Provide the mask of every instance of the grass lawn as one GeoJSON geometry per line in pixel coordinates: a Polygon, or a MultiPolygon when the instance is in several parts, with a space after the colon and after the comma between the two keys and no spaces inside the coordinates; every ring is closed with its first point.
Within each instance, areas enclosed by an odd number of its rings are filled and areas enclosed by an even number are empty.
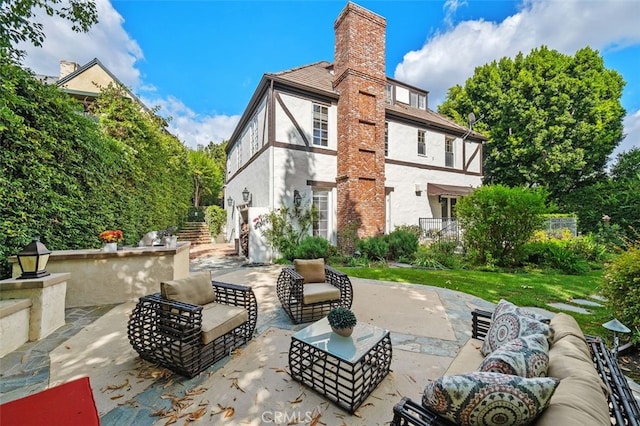
{"type": "MultiPolygon", "coordinates": [[[[505,299],[517,305],[538,307],[553,311],[558,311],[546,305],[550,302],[562,302],[567,303],[574,298],[589,299],[590,296],[598,294],[602,272],[598,271],[585,275],[569,275],[534,273],[511,273],[458,270],[431,270],[408,268],[388,268],[382,267],[360,268],[339,267],[340,270],[353,277],[398,282],[421,284],[455,290],[470,294],[491,302],[496,303],[501,299],[505,299]]],[[[591,315],[567,312],[575,318],[585,334],[601,336],[608,340],[612,339],[601,325],[612,318],[610,311],[606,307],[598,308],[589,308],[591,315]]]]}

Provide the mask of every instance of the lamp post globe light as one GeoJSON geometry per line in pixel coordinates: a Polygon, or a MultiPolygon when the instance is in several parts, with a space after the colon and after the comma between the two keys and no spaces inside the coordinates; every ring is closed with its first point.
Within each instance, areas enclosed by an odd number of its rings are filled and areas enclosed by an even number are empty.
{"type": "Polygon", "coordinates": [[[247,188],[245,187],[243,191],[242,190],[243,201],[246,203],[248,203],[250,199],[251,194],[247,188]]]}
{"type": "Polygon", "coordinates": [[[47,249],[45,245],[36,238],[34,238],[31,243],[26,246],[21,252],[16,255],[22,274],[18,279],[27,279],[40,278],[51,274],[45,270],[51,251],[47,249]]]}
{"type": "Polygon", "coordinates": [[[612,331],[614,335],[614,348],[613,355],[617,360],[619,343],[618,333],[622,333],[626,334],[632,331],[618,320],[619,319],[614,318],[614,319],[603,324],[603,327],[610,331],[612,331]]]}

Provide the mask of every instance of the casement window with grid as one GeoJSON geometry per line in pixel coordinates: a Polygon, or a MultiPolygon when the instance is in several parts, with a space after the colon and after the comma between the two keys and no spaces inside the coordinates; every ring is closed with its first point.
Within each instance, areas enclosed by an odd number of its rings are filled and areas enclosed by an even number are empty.
{"type": "Polygon", "coordinates": [[[418,155],[426,155],[426,147],[425,134],[426,134],[425,130],[420,130],[419,128],[417,135],[417,147],[418,155]]]}
{"type": "Polygon", "coordinates": [[[454,138],[449,137],[445,137],[445,166],[448,167],[454,167],[454,138]]]}
{"type": "Polygon", "coordinates": [[[313,145],[328,146],[328,109],[326,106],[313,103],[313,145]]]}
{"type": "Polygon", "coordinates": [[[328,240],[328,236],[329,198],[329,192],[325,190],[313,190],[313,205],[317,210],[318,216],[312,223],[313,236],[318,236],[328,240]]]}

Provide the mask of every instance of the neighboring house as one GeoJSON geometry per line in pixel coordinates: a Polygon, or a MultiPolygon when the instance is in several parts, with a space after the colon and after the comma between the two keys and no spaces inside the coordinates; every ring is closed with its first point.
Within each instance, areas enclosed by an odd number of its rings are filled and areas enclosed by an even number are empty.
{"type": "Polygon", "coordinates": [[[247,241],[244,253],[253,263],[270,262],[273,256],[271,249],[254,227],[254,221],[259,215],[284,205],[293,206],[295,194],[301,195],[303,205],[315,204],[320,213],[320,220],[314,224],[312,232],[338,245],[342,244],[340,237],[356,227],[359,238],[391,232],[397,225],[418,225],[421,218],[451,218],[456,200],[482,183],[482,144],[484,137],[428,109],[428,92],[387,77],[385,73],[385,19],[353,3],[348,3],[335,22],[335,63],[320,62],[277,73],[264,75],[228,143],[225,196],[228,201],[226,237],[230,241],[247,241]]]}
{"type": "Polygon", "coordinates": [[[85,111],[90,110],[90,105],[94,102],[102,89],[112,85],[118,85],[122,87],[126,96],[140,104],[142,108],[148,111],[148,108],[114,75],[95,57],[93,60],[82,66],[74,62],[63,60],[60,61],[60,71],[59,76],[38,76],[42,82],[56,85],[64,92],[75,98],[85,105],[85,111]]]}

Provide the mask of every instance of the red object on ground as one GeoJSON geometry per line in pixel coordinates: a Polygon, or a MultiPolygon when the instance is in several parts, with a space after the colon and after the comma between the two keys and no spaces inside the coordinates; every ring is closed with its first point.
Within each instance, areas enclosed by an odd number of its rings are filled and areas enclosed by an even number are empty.
{"type": "Polygon", "coordinates": [[[0,425],[5,426],[40,426],[44,425],[59,426],[81,426],[101,425],[90,384],[89,377],[84,377],[45,390],[35,394],[5,403],[0,405],[0,425]]]}

